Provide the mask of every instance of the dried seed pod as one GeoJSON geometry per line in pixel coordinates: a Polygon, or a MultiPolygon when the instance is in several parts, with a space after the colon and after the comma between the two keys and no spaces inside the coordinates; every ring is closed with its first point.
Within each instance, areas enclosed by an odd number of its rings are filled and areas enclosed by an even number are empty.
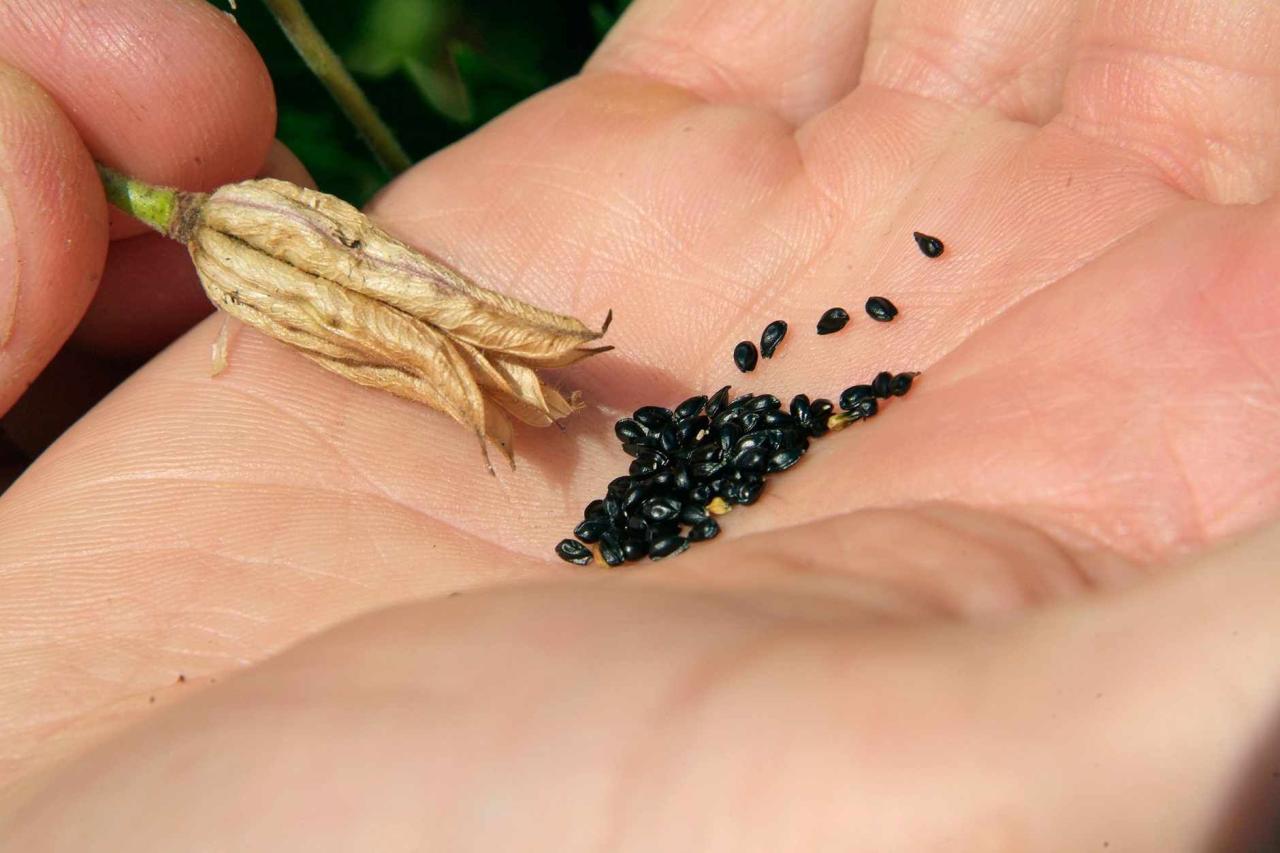
{"type": "Polygon", "coordinates": [[[439,260],[412,249],[384,232],[354,207],[334,197],[282,181],[265,179],[224,186],[207,197],[185,196],[172,234],[187,243],[207,295],[224,312],[298,349],[324,367],[358,383],[380,388],[438,409],[500,447],[511,459],[512,418],[536,427],[549,426],[581,406],[574,395],[567,398],[542,382],[534,369],[564,366],[611,348],[585,346],[603,335],[610,317],[598,333],[571,317],[556,314],[477,286],[439,260]]]}

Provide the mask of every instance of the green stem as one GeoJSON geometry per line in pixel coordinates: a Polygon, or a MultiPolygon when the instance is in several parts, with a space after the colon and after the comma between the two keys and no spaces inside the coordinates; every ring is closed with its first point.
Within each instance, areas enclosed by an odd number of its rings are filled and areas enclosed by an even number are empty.
{"type": "Polygon", "coordinates": [[[108,199],[112,204],[164,234],[169,236],[179,205],[179,193],[175,188],[154,186],[122,174],[101,164],[96,164],[108,199]]]}
{"type": "Polygon", "coordinates": [[[328,90],[369,147],[383,168],[393,177],[411,166],[411,161],[393,134],[305,11],[300,0],[263,0],[305,63],[328,90]]]}

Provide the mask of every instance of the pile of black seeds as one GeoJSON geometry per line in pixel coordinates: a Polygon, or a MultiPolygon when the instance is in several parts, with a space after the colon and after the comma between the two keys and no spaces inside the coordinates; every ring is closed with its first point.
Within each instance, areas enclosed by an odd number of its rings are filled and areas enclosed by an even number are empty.
{"type": "MultiPolygon", "coordinates": [[[[674,409],[647,405],[615,423],[615,433],[624,451],[633,458],[628,474],[609,482],[605,496],[589,503],[572,539],[563,539],[555,548],[563,560],[579,565],[601,562],[612,567],[647,557],[656,560],[685,551],[691,543],[713,539],[721,532],[718,519],[737,505],[753,505],[762,495],[770,476],[792,468],[808,450],[810,441],[877,415],[882,400],[907,394],[918,374],[880,371],[870,383],[853,385],[839,395],[839,411],[831,400],[796,394],[785,411],[777,396],[744,394],[730,400],[730,385],[712,395],[690,397],[674,409]]],[[[760,355],[769,360],[788,332],[787,322],[777,319],[763,330],[759,351],[748,339],[737,344],[732,357],[740,372],[754,371],[760,355]]],[[[837,307],[826,311],[816,324],[818,336],[840,332],[850,320],[847,310],[837,307]]],[[[864,309],[876,321],[891,322],[899,311],[886,297],[868,298],[864,309]]],[[[912,234],[924,255],[937,258],[943,251],[941,240],[918,233],[912,234]]]]}

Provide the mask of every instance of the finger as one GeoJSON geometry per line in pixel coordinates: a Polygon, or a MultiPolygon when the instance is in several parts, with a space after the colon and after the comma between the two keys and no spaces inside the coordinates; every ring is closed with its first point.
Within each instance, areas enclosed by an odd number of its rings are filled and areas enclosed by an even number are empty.
{"type": "Polygon", "coordinates": [[[835,102],[856,84],[873,1],[869,0],[810,0],[801,4],[787,0],[645,0],[632,5],[587,65],[587,71],[637,74],[685,89],[710,102],[739,104],[772,110],[789,122],[799,123],[835,102]]]}
{"type": "MultiPolygon", "coordinates": [[[[37,80],[70,116],[94,158],[146,181],[196,190],[252,176],[262,164],[274,135],[274,103],[269,77],[253,46],[230,18],[201,0],[104,0],[90,4],[68,0],[11,0],[0,5],[0,60],[9,62],[37,80]]],[[[120,219],[112,225],[114,236],[142,233],[145,227],[120,219]]]]}
{"type": "Polygon", "coordinates": [[[898,0],[878,6],[868,45],[861,83],[969,108],[988,107],[1017,120],[1041,124],[1057,111],[1077,4],[1076,0],[1030,0],[1026,3],[1003,0],[961,0],[942,4],[933,0],[898,0]]]}
{"type": "Polygon", "coordinates": [[[72,125],[47,95],[30,79],[0,63],[0,414],[7,410],[68,337],[90,300],[106,254],[106,207],[96,172],[72,125]]]}
{"type": "Polygon", "coordinates": [[[1065,84],[1062,122],[1080,133],[1141,154],[1151,168],[1171,184],[1196,197],[1223,203],[1249,203],[1269,197],[1280,180],[1280,49],[1276,48],[1280,25],[1280,4],[1190,0],[1156,3],[1135,3],[1124,0],[1093,0],[1086,5],[1081,33],[1065,84]]]}
{"type": "MultiPolygon", "coordinates": [[[[76,346],[103,357],[134,359],[153,355],[212,311],[184,246],[157,234],[144,234],[113,242],[104,275],[90,306],[72,338],[76,346]]],[[[304,186],[315,186],[303,164],[278,140],[273,145],[258,175],[281,178],[304,186]]]]}

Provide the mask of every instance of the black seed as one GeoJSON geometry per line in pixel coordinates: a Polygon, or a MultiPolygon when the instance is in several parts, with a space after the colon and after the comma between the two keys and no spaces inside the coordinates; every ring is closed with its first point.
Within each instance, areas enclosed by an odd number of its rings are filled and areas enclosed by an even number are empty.
{"type": "Polygon", "coordinates": [[[943,243],[937,238],[918,232],[913,232],[913,236],[921,252],[929,258],[935,258],[941,255],[945,248],[943,243]]]}
{"type": "Polygon", "coordinates": [[[588,565],[593,559],[591,551],[583,544],[573,539],[565,539],[558,543],[555,549],[558,556],[565,561],[578,565],[588,565]]]}
{"type": "Polygon", "coordinates": [[[604,507],[606,515],[615,526],[622,526],[625,522],[625,517],[623,514],[620,499],[611,495],[604,499],[604,507]]]}
{"type": "Polygon", "coordinates": [[[688,537],[689,542],[697,542],[709,540],[713,538],[719,534],[720,528],[716,520],[708,517],[704,520],[694,525],[690,531],[688,537]]]}
{"type": "Polygon", "coordinates": [[[711,484],[716,495],[728,499],[736,492],[737,484],[731,477],[725,477],[714,480],[711,484]]]}
{"type": "Polygon", "coordinates": [[[625,560],[625,554],[621,542],[615,534],[609,533],[604,536],[600,541],[599,546],[600,554],[608,566],[614,567],[622,564],[625,560]]]}
{"type": "Polygon", "coordinates": [[[765,482],[763,479],[757,482],[743,483],[739,489],[736,502],[745,505],[750,505],[755,503],[760,496],[765,486],[765,482]]]}
{"type": "Polygon", "coordinates": [[[696,415],[678,421],[675,427],[675,434],[681,448],[693,448],[699,434],[710,427],[710,420],[704,415],[696,415]]]}
{"type": "Polygon", "coordinates": [[[875,396],[881,399],[887,399],[891,394],[891,386],[894,375],[886,371],[882,371],[876,375],[871,384],[875,396]]]}
{"type": "Polygon", "coordinates": [[[733,359],[735,364],[740,371],[745,373],[753,371],[757,364],[758,356],[758,352],[755,345],[749,341],[741,341],[735,348],[733,354],[733,359]]]}
{"type": "Polygon", "coordinates": [[[688,492],[692,487],[692,480],[688,468],[683,465],[679,465],[675,470],[672,486],[677,492],[688,492]]]}
{"type": "Polygon", "coordinates": [[[684,401],[675,409],[674,414],[676,420],[680,420],[691,417],[698,414],[707,402],[708,398],[704,395],[700,395],[688,398],[684,401]]]}
{"type": "Polygon", "coordinates": [[[789,412],[801,426],[807,428],[810,424],[812,420],[812,407],[808,396],[804,394],[797,394],[791,401],[789,407],[789,412]]]}
{"type": "Polygon", "coordinates": [[[695,465],[714,461],[718,459],[722,452],[720,447],[715,444],[707,444],[699,447],[689,454],[689,461],[695,465]]]}
{"type": "Polygon", "coordinates": [[[648,521],[641,516],[637,515],[631,515],[626,519],[625,529],[633,535],[642,535],[647,537],[648,533],[648,521]]]}
{"type": "Polygon", "coordinates": [[[615,422],[615,434],[621,443],[628,444],[651,444],[652,440],[649,436],[648,431],[633,419],[627,418],[615,422]]]}
{"type": "Polygon", "coordinates": [[[733,460],[734,467],[741,471],[759,472],[765,469],[767,461],[764,451],[757,448],[753,448],[736,455],[733,460]]]}
{"type": "Polygon", "coordinates": [[[670,520],[670,521],[651,524],[648,531],[648,540],[650,543],[680,533],[678,520],[670,520]]]}
{"type": "Polygon", "coordinates": [[[652,490],[648,484],[637,482],[631,487],[621,501],[623,509],[628,512],[633,512],[638,503],[646,498],[650,495],[652,490]]]}
{"type": "Polygon", "coordinates": [[[867,314],[877,321],[884,322],[888,322],[894,319],[898,315],[898,310],[894,304],[884,297],[874,296],[867,300],[865,307],[867,314]]]}
{"type": "Polygon", "coordinates": [[[768,461],[767,470],[771,473],[783,471],[788,469],[798,462],[804,451],[798,447],[779,451],[770,457],[768,461]]]}
{"type": "Polygon", "coordinates": [[[708,515],[704,505],[697,503],[685,503],[682,508],[679,517],[681,522],[686,524],[695,525],[706,519],[708,515]]]}
{"type": "Polygon", "coordinates": [[[669,454],[673,453],[682,447],[682,443],[674,425],[663,428],[659,436],[659,440],[658,445],[661,450],[669,454]]]}
{"type": "Polygon", "coordinates": [[[642,512],[645,518],[652,522],[664,522],[678,517],[682,508],[682,503],[678,498],[670,497],[653,497],[643,502],[642,512]]]}
{"type": "Polygon", "coordinates": [[[909,372],[905,373],[900,373],[893,377],[889,389],[892,396],[899,397],[904,396],[910,389],[914,379],[918,374],[909,372]]]}
{"type": "Polygon", "coordinates": [[[668,409],[656,406],[646,406],[639,409],[633,414],[633,419],[650,431],[656,431],[673,422],[672,412],[668,409]]]}
{"type": "Polygon", "coordinates": [[[641,559],[649,553],[649,544],[646,537],[631,536],[624,540],[622,544],[624,557],[628,561],[636,561],[641,559]]]}
{"type": "Polygon", "coordinates": [[[759,427],[763,417],[759,413],[749,412],[742,415],[739,420],[745,433],[750,433],[759,427]]]}
{"type": "Polygon", "coordinates": [[[726,463],[722,460],[718,458],[710,461],[695,463],[691,469],[691,475],[700,480],[707,480],[715,477],[726,467],[726,463]]]}
{"type": "Polygon", "coordinates": [[[754,397],[752,393],[748,393],[738,397],[729,404],[729,410],[741,412],[754,397]]]}
{"type": "Polygon", "coordinates": [[[586,543],[593,543],[599,541],[602,535],[613,527],[609,519],[602,515],[582,521],[574,530],[574,534],[577,538],[586,543]]]}
{"type": "Polygon", "coordinates": [[[761,422],[761,426],[768,429],[788,427],[794,427],[797,423],[795,419],[788,413],[780,411],[772,411],[765,413],[761,422]]]}
{"type": "Polygon", "coordinates": [[[750,450],[766,450],[771,449],[770,445],[772,436],[765,434],[756,433],[745,436],[735,444],[733,451],[733,456],[736,457],[750,450]]]}
{"type": "Polygon", "coordinates": [[[828,432],[827,420],[834,411],[834,406],[831,401],[821,398],[811,403],[811,410],[813,422],[809,433],[815,437],[820,437],[828,432]]]}
{"type": "Polygon", "coordinates": [[[650,559],[658,560],[683,551],[688,547],[688,540],[677,533],[652,542],[649,553],[650,559]]]}
{"type": "Polygon", "coordinates": [[[772,395],[767,394],[752,398],[745,406],[748,412],[764,413],[780,409],[781,404],[778,398],[772,395]]]}
{"type": "Polygon", "coordinates": [[[688,497],[689,501],[704,506],[711,500],[715,493],[714,489],[709,484],[703,483],[694,486],[690,489],[688,497]]]}
{"type": "Polygon", "coordinates": [[[589,503],[584,510],[584,520],[603,513],[603,500],[597,499],[589,503]]]}
{"type": "Polygon", "coordinates": [[[860,384],[849,387],[842,392],[839,403],[841,409],[847,411],[851,411],[857,406],[859,402],[865,399],[873,398],[877,395],[872,385],[868,384],[860,384]]]}
{"type": "Polygon", "coordinates": [[[767,325],[761,336],[760,353],[765,359],[771,359],[777,347],[786,335],[788,327],[786,321],[776,320],[767,325]]]}
{"type": "Polygon", "coordinates": [[[608,496],[614,497],[619,499],[624,495],[631,486],[632,480],[631,476],[621,476],[613,480],[608,484],[607,491],[608,496]]]}
{"type": "Polygon", "coordinates": [[[708,417],[714,418],[726,404],[731,387],[726,385],[713,394],[708,400],[706,404],[705,410],[708,417]]]}
{"type": "Polygon", "coordinates": [[[817,334],[822,335],[831,334],[843,330],[850,318],[848,313],[844,308],[834,307],[825,312],[820,318],[817,324],[817,334]]]}
{"type": "Polygon", "coordinates": [[[620,446],[627,455],[637,458],[642,454],[648,452],[654,448],[644,444],[628,443],[624,443],[620,446]]]}

